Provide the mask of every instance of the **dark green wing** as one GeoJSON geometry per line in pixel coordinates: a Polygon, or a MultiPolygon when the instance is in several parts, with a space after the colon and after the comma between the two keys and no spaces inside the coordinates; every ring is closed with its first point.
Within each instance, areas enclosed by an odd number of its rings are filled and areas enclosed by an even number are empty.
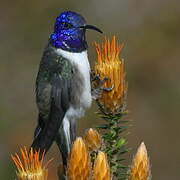
{"type": "Polygon", "coordinates": [[[57,135],[59,129],[62,123],[62,121],[66,112],[69,107],[70,98],[69,93],[71,83],[72,73],[72,67],[69,61],[56,53],[56,51],[52,46],[48,46],[45,51],[41,62],[39,72],[37,77],[36,86],[36,95],[37,103],[39,110],[39,119],[38,125],[35,132],[35,138],[32,145],[33,148],[39,150],[47,152],[51,146],[57,135]]]}

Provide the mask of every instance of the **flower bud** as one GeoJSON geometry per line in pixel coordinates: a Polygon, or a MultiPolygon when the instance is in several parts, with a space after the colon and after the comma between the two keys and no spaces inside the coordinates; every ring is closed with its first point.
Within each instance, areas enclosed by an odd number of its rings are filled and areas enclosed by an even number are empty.
{"type": "Polygon", "coordinates": [[[93,180],[111,180],[110,172],[110,168],[108,164],[107,157],[105,153],[100,151],[101,152],[99,152],[94,164],[94,167],[93,172],[94,170],[93,180]]]}
{"type": "Polygon", "coordinates": [[[69,157],[67,169],[68,180],[88,180],[90,176],[91,170],[91,164],[89,154],[86,146],[82,138],[80,137],[78,137],[75,141],[72,147],[69,157]]]}
{"type": "Polygon", "coordinates": [[[100,135],[97,130],[91,128],[87,131],[86,132],[84,136],[84,139],[87,145],[89,150],[91,151],[95,151],[99,149],[100,148],[102,144],[102,140],[100,135]]]}
{"type": "Polygon", "coordinates": [[[138,149],[136,154],[134,158],[133,159],[132,164],[131,166],[129,175],[128,180],[150,180],[151,178],[151,172],[150,163],[147,152],[146,147],[144,143],[145,142],[142,142],[138,149]]]}

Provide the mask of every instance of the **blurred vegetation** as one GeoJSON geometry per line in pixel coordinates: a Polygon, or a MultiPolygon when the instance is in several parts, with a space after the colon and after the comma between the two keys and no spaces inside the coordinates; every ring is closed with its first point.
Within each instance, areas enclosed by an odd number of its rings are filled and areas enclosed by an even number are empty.
{"type": "MultiPolygon", "coordinates": [[[[10,154],[18,150],[20,146],[31,144],[33,133],[35,127],[37,116],[37,111],[35,101],[35,90],[34,85],[39,63],[43,49],[46,44],[49,35],[52,30],[55,17],[61,12],[65,10],[74,10],[84,15],[90,24],[94,24],[101,28],[108,36],[116,34],[125,45],[123,57],[125,57],[127,69],[127,78],[129,83],[128,102],[130,113],[128,119],[133,121],[133,126],[130,130],[130,135],[128,136],[129,146],[136,147],[142,139],[145,141],[151,158],[153,177],[160,180],[176,179],[179,177],[180,161],[179,153],[180,149],[180,145],[178,137],[180,133],[179,129],[180,123],[179,119],[180,115],[179,109],[180,105],[180,85],[179,81],[180,65],[180,53],[179,49],[180,39],[179,33],[180,25],[180,1],[176,0],[161,0],[157,1],[139,0],[115,0],[85,1],[81,0],[77,1],[60,1],[54,0],[53,2],[49,0],[45,1],[2,0],[0,10],[0,60],[0,90],[1,94],[0,103],[0,179],[14,179],[15,175],[12,163],[10,159],[10,154]]],[[[96,108],[95,106],[87,112],[88,116],[79,122],[80,134],[83,128],[94,127],[102,121],[96,118],[94,112],[96,108]]],[[[91,42],[101,40],[102,36],[92,32],[88,32],[89,52],[89,56],[93,63],[95,59],[95,52],[91,42]]],[[[56,168],[59,161],[57,148],[54,146],[48,154],[48,156],[57,159],[55,166],[56,168]]],[[[50,179],[55,180],[57,175],[53,166],[50,172],[50,179]]]]}

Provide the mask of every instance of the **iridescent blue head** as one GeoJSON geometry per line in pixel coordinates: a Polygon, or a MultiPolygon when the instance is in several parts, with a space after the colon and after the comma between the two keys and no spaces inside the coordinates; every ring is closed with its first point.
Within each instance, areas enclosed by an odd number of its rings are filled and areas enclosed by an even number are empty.
{"type": "Polygon", "coordinates": [[[58,48],[72,52],[81,52],[87,49],[87,44],[85,36],[86,30],[87,29],[92,29],[102,33],[102,31],[96,27],[91,25],[87,25],[85,19],[79,14],[74,12],[68,11],[61,13],[56,19],[56,21],[54,27],[54,32],[51,34],[50,39],[51,44],[55,47],[58,48]]]}

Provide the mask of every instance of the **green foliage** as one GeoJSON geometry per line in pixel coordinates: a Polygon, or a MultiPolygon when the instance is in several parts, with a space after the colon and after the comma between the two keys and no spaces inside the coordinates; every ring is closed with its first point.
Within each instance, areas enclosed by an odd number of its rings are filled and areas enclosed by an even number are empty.
{"type": "Polygon", "coordinates": [[[107,153],[108,158],[111,170],[111,173],[113,177],[113,180],[125,180],[127,177],[127,173],[128,167],[122,164],[125,159],[122,157],[127,151],[128,153],[128,150],[126,146],[127,142],[125,138],[123,138],[121,134],[127,129],[127,125],[125,124],[129,121],[122,120],[122,117],[128,112],[124,112],[119,114],[114,115],[112,114],[106,114],[101,111],[97,114],[101,115],[99,116],[107,122],[97,127],[102,130],[103,134],[103,136],[102,137],[104,142],[103,151],[107,153]]]}

